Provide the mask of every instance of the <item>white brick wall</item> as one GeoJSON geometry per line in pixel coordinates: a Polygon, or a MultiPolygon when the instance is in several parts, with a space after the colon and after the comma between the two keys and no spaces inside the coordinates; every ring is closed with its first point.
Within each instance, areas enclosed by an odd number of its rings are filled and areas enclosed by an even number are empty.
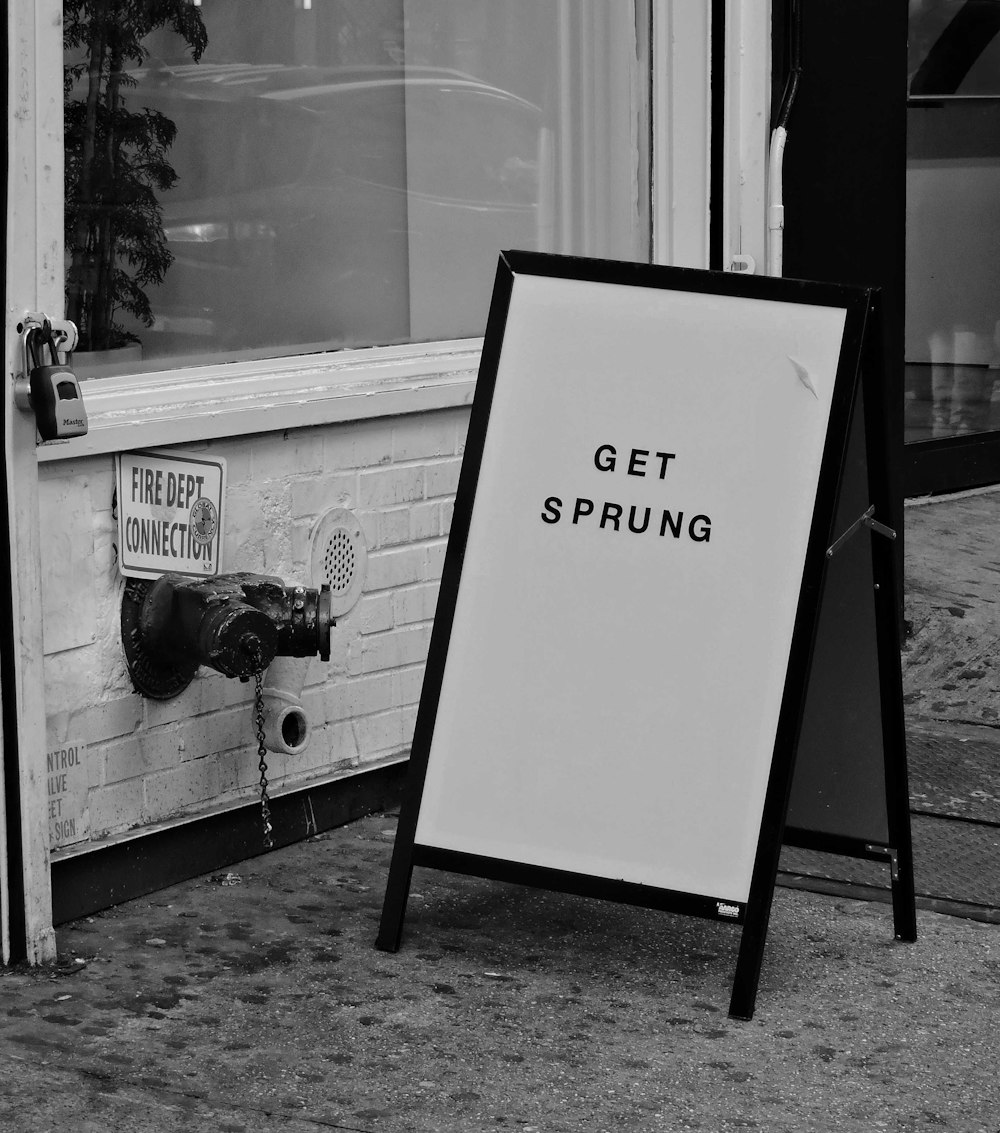
{"type": "MultiPolygon", "coordinates": [[[[468,410],[452,409],[404,417],[266,434],[182,448],[226,457],[228,477],[223,554],[223,569],[277,574],[289,584],[317,585],[309,576],[314,525],[329,508],[348,508],[361,523],[368,545],[367,578],[361,599],[333,630],[330,662],[306,662],[303,701],[313,731],[308,749],[297,758],[268,753],[268,778],[272,793],[407,755],[412,735],[468,422],[468,410]]],[[[43,606],[46,622],[68,606],[75,612],[71,633],[46,635],[71,646],[46,653],[46,686],[49,752],[77,748],[82,757],[50,782],[53,847],[78,846],[256,796],[259,776],[252,726],[252,686],[203,670],[185,692],[170,701],[147,700],[132,691],[121,651],[120,612],[122,585],[115,561],[116,525],[112,513],[113,460],[99,458],[40,466],[51,514],[43,514],[43,606]],[[79,523],[85,545],[68,557],[49,533],[60,531],[59,501],[71,498],[91,508],[90,522],[79,523]]]]}

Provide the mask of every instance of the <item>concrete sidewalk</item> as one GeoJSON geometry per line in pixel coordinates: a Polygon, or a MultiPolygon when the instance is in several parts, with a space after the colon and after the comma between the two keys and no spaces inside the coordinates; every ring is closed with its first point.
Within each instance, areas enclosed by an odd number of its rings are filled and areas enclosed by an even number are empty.
{"type": "Polygon", "coordinates": [[[984,728],[995,736],[1000,725],[1000,487],[910,503],[905,510],[905,614],[909,632],[903,652],[904,692],[908,724],[924,728],[984,728]]]}
{"type": "MultiPolygon", "coordinates": [[[[0,1131],[14,1133],[173,1130],[274,1133],[516,1130],[520,1133],[637,1130],[949,1130],[1000,1133],[1000,926],[920,911],[916,944],[895,943],[889,907],[781,888],[776,893],[755,1019],[736,1023],[726,1016],[740,932],[731,926],[424,870],[415,873],[402,951],[391,956],[373,949],[394,833],[394,819],[377,816],[244,863],[229,874],[203,877],[59,929],[59,964],[50,969],[0,971],[0,1131]]],[[[995,737],[1000,708],[994,663],[1000,493],[992,491],[907,509],[907,616],[913,627],[904,657],[908,717],[914,727],[995,737]]]]}
{"type": "Polygon", "coordinates": [[[373,948],[394,830],[392,820],[377,816],[250,861],[230,875],[200,878],[59,930],[59,967],[0,975],[0,1128],[20,1133],[170,1130],[295,1133],[325,1129],[386,1131],[571,1130],[999,1130],[997,1005],[1000,1001],[1000,927],[920,912],[917,944],[895,943],[888,907],[778,889],[755,1017],[751,1023],[731,1021],[726,1014],[739,934],[732,926],[417,869],[402,950],[388,955],[373,948]]]}

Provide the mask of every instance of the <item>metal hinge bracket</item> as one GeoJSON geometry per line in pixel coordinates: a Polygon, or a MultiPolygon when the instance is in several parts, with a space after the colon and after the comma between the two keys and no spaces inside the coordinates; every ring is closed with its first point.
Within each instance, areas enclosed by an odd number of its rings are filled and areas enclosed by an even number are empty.
{"type": "Polygon", "coordinates": [[[863,527],[867,527],[874,532],[895,541],[897,535],[896,531],[874,519],[874,505],[871,506],[841,534],[827,550],[826,557],[830,559],[850,537],[858,530],[863,527]]]}
{"type": "Polygon", "coordinates": [[[866,851],[874,855],[887,859],[890,867],[891,880],[895,882],[899,880],[898,850],[894,847],[875,844],[865,844],[866,851]]]}

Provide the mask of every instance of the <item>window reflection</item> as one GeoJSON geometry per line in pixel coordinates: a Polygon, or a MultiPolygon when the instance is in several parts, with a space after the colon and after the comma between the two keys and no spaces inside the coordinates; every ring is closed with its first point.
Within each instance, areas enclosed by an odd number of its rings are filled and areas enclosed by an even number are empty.
{"type": "MultiPolygon", "coordinates": [[[[207,44],[198,57],[174,20],[153,29],[142,39],[143,59],[121,59],[120,103],[177,130],[163,155],[177,178],[154,192],[165,267],[136,281],[149,303],[148,320],[118,304],[116,322],[140,346],[145,367],[479,335],[484,330],[498,251],[510,247],[648,259],[648,173],[636,178],[648,130],[647,81],[637,81],[636,70],[648,71],[645,4],[566,3],[553,0],[204,0],[198,7],[176,0],[203,23],[207,44]]],[[[88,71],[82,66],[68,78],[67,123],[86,113],[88,71]]],[[[87,5],[67,0],[65,9],[104,9],[118,19],[142,5],[116,0],[87,5]]],[[[109,196],[98,203],[105,216],[122,216],[128,200],[109,196]]],[[[67,42],[67,64],[82,61],[88,44],[67,42]]],[[[114,260],[115,271],[135,270],[127,251],[114,260]]],[[[70,270],[70,299],[81,278],[70,270]]],[[[71,169],[88,159],[77,147],[71,169]]],[[[73,209],[82,204],[67,186],[73,209]]]]}
{"type": "Polygon", "coordinates": [[[1000,429],[1000,293],[1000,19],[1000,0],[910,0],[910,78],[908,112],[906,316],[906,433],[908,441],[1000,429]]]}

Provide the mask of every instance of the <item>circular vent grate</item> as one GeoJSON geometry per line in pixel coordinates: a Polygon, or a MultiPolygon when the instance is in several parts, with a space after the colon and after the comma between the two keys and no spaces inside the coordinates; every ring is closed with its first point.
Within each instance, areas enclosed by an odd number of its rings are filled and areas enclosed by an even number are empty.
{"type": "Polygon", "coordinates": [[[356,557],[351,536],[344,529],[336,529],[329,538],[324,556],[324,572],[332,593],[343,593],[349,589],[353,581],[355,571],[356,557]]]}
{"type": "Polygon", "coordinates": [[[367,549],[362,529],[355,516],[345,509],[332,509],[321,516],[314,529],[312,539],[311,583],[316,587],[325,584],[329,586],[331,595],[331,614],[336,617],[345,615],[358,601],[364,585],[367,562],[367,549]]]}

